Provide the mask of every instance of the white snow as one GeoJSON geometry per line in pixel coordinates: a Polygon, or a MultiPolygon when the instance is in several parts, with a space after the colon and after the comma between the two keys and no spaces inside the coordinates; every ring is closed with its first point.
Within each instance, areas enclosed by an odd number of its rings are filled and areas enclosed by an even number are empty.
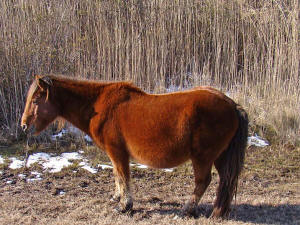
{"type": "Polygon", "coordinates": [[[265,147],[269,145],[269,142],[263,139],[259,136],[256,134],[253,136],[248,137],[248,146],[252,146],[253,145],[259,147],[265,147]]]}
{"type": "MultiPolygon", "coordinates": [[[[42,153],[35,153],[29,156],[27,162],[26,166],[29,167],[33,164],[35,163],[39,163],[44,169],[45,170],[52,173],[58,172],[62,170],[62,168],[72,165],[72,161],[71,163],[70,160],[78,160],[82,159],[82,157],[79,153],[75,152],[67,153],[62,153],[61,155],[57,156],[53,156],[47,153],[40,152],[42,153]]],[[[9,167],[11,169],[17,169],[23,167],[25,163],[24,160],[17,159],[16,157],[11,157],[10,160],[12,161],[9,167]]]]}
{"type": "Polygon", "coordinates": [[[98,172],[97,171],[96,169],[91,167],[92,166],[89,166],[87,162],[83,161],[84,162],[80,162],[79,165],[80,166],[82,166],[80,167],[94,174],[98,172]]]}
{"type": "Polygon", "coordinates": [[[18,177],[23,178],[25,178],[27,176],[23,174],[19,174],[18,177]]]}
{"type": "Polygon", "coordinates": [[[136,167],[142,169],[147,169],[148,167],[148,166],[140,164],[137,164],[136,167]]]}
{"type": "Polygon", "coordinates": [[[67,133],[67,130],[66,129],[62,129],[59,133],[51,136],[51,139],[54,140],[55,140],[62,137],[63,135],[67,133]]]}
{"type": "Polygon", "coordinates": [[[83,165],[85,166],[80,167],[90,172],[91,173],[95,174],[96,172],[97,174],[97,170],[88,165],[83,165]]]}
{"type": "Polygon", "coordinates": [[[82,159],[82,157],[79,153],[75,152],[71,152],[69,153],[63,153],[62,152],[61,157],[65,158],[69,160],[77,160],[82,159]]]}
{"type": "Polygon", "coordinates": [[[60,156],[55,156],[57,157],[53,157],[49,158],[49,161],[47,161],[42,164],[44,169],[49,171],[50,173],[54,173],[59,172],[65,167],[72,165],[72,163],[66,158],[64,158],[60,156]]]}
{"type": "Polygon", "coordinates": [[[71,127],[70,125],[67,129],[68,132],[79,136],[81,133],[80,129],[78,129],[78,128],[71,125],[71,127]]]}
{"type": "Polygon", "coordinates": [[[61,192],[60,190],[58,194],[60,195],[64,195],[66,192],[61,190],[61,192]]]}
{"type": "MultiPolygon", "coordinates": [[[[134,163],[130,163],[130,166],[134,166],[141,169],[146,169],[150,167],[147,166],[142,164],[136,163],[138,164],[134,163]]],[[[163,171],[168,172],[173,172],[174,169],[172,168],[165,168],[167,169],[162,169],[163,171]]]]}
{"type": "Polygon", "coordinates": [[[42,163],[49,160],[51,156],[47,153],[39,152],[41,153],[35,153],[29,156],[27,162],[26,167],[30,167],[33,164],[37,162],[41,162],[42,163]]]}
{"type": "Polygon", "coordinates": [[[36,176],[37,178],[40,177],[41,177],[41,173],[40,173],[36,171],[32,171],[31,174],[36,176]]]}
{"type": "Polygon", "coordinates": [[[173,168],[168,168],[170,169],[162,169],[166,172],[173,172],[173,168]]]}
{"type": "Polygon", "coordinates": [[[177,86],[171,85],[166,89],[167,94],[168,93],[176,92],[181,91],[183,91],[187,88],[182,88],[177,86]]]}
{"type": "MultiPolygon", "coordinates": [[[[29,178],[28,177],[27,182],[32,182],[42,180],[41,174],[42,176],[42,174],[36,171],[32,171],[31,174],[31,175],[35,176],[33,178],[29,178]]],[[[19,174],[18,177],[22,179],[24,179],[28,176],[24,174],[23,174],[19,174]]]]}
{"type": "Polygon", "coordinates": [[[103,169],[112,169],[113,167],[109,165],[99,164],[97,166],[103,169]]]}
{"type": "Polygon", "coordinates": [[[85,135],[84,137],[85,141],[92,143],[93,141],[89,135],[85,135]]]}
{"type": "MultiPolygon", "coordinates": [[[[82,132],[77,128],[73,126],[69,126],[69,127],[63,129],[58,133],[54,135],[51,136],[51,140],[54,140],[52,141],[62,138],[64,134],[70,133],[78,137],[80,136],[82,132]]],[[[91,143],[93,142],[92,138],[88,135],[84,135],[85,142],[86,141],[90,143],[91,143]]]]}
{"type": "Polygon", "coordinates": [[[10,157],[12,158],[9,158],[12,162],[9,166],[10,169],[18,169],[24,166],[24,161],[20,160],[15,157],[10,157]]]}
{"type": "Polygon", "coordinates": [[[35,178],[31,178],[27,179],[27,182],[31,182],[43,180],[42,179],[41,177],[37,177],[35,178]]]}

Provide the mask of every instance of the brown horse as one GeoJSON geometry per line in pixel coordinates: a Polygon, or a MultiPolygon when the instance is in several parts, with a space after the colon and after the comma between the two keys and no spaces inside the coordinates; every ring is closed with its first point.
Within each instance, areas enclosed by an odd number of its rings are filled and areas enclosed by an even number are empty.
{"type": "Polygon", "coordinates": [[[75,80],[60,76],[47,75],[49,76],[36,76],[29,89],[25,108],[22,118],[21,125],[24,131],[31,125],[35,125],[36,135],[43,130],[58,117],[65,119],[92,137],[93,141],[106,152],[112,162],[115,178],[116,190],[113,198],[120,201],[121,211],[125,212],[132,209],[132,200],[129,183],[130,179],[129,162],[130,157],[141,163],[154,168],[168,168],[177,166],[191,159],[195,177],[195,187],[194,192],[182,211],[186,214],[191,214],[211,181],[211,169],[214,164],[219,174],[220,180],[212,217],[224,217],[228,215],[233,196],[236,192],[238,178],[243,166],[248,130],[248,121],[246,112],[229,98],[217,90],[207,87],[200,87],[190,91],[156,95],[146,93],[129,83],[123,82],[103,82],[75,80]]]}

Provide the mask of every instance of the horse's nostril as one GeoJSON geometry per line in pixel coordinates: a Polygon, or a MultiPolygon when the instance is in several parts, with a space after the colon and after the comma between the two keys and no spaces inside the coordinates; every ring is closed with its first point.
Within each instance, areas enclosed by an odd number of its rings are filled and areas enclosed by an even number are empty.
{"type": "Polygon", "coordinates": [[[23,125],[22,126],[22,130],[25,132],[27,129],[27,125],[25,124],[23,125]]]}

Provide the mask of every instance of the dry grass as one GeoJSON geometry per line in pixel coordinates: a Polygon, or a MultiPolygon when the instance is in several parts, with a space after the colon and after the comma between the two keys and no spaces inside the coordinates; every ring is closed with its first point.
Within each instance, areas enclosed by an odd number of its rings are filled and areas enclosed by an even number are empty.
{"type": "MultiPolygon", "coordinates": [[[[112,170],[101,170],[95,175],[82,170],[73,174],[73,167],[56,174],[42,174],[43,181],[28,182],[18,176],[19,171],[4,170],[0,182],[0,224],[7,224],[128,224],[181,224],[185,225],[202,224],[300,224],[300,193],[299,189],[300,171],[298,166],[300,149],[289,149],[261,148],[251,147],[247,152],[245,169],[240,179],[238,194],[230,218],[226,220],[215,220],[207,218],[211,212],[218,180],[216,172],[211,173],[213,178],[198,207],[195,218],[181,217],[180,211],[184,203],[189,197],[194,187],[192,170],[190,163],[178,167],[174,172],[168,173],[160,170],[144,169],[132,169],[132,188],[134,196],[134,210],[132,216],[121,214],[114,210],[117,204],[108,200],[114,194],[114,184],[112,170]],[[270,153],[274,154],[274,158],[266,157],[270,153]],[[64,191],[65,195],[59,195],[60,190],[64,191]],[[6,184],[8,180],[14,181],[10,184],[6,184]]],[[[30,170],[25,170],[21,173],[30,175],[30,170]]]]}
{"type": "Polygon", "coordinates": [[[137,0],[123,1],[83,1],[77,0],[63,1],[15,0],[17,1],[3,0],[0,4],[0,112],[1,139],[14,141],[24,137],[18,127],[27,89],[33,73],[59,73],[86,78],[113,80],[132,80],[139,86],[148,91],[163,92],[172,85],[182,87],[202,85],[211,85],[232,93],[233,97],[247,109],[252,120],[252,131],[282,143],[299,144],[300,105],[299,96],[299,2],[295,0],[266,1],[242,0],[227,1],[215,0],[194,1],[190,0],[178,1],[141,1],[137,0]]]}

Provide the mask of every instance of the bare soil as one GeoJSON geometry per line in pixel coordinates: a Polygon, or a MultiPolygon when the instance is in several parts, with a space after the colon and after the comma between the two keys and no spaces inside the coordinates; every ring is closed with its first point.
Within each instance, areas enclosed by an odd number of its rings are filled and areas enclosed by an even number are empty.
{"type": "MultiPolygon", "coordinates": [[[[212,182],[199,204],[195,217],[181,217],[181,209],[194,189],[193,175],[190,163],[183,165],[171,172],[165,172],[161,170],[147,169],[132,169],[132,190],[134,197],[134,209],[132,214],[121,214],[116,210],[117,202],[109,201],[114,191],[114,183],[112,171],[108,169],[100,170],[96,175],[80,169],[75,173],[74,168],[65,170],[57,174],[43,174],[41,181],[28,182],[23,178],[17,175],[21,172],[5,169],[1,176],[0,185],[0,224],[131,224],[300,224],[300,214],[299,149],[295,149],[275,152],[272,148],[261,149],[257,148],[250,148],[247,153],[245,169],[240,179],[238,193],[234,201],[230,218],[226,220],[215,220],[208,218],[212,210],[213,202],[215,198],[215,192],[218,182],[218,176],[214,169],[212,182]],[[13,181],[8,185],[7,180],[13,181]]],[[[22,173],[30,176],[30,170],[23,170],[22,173]]]]}

